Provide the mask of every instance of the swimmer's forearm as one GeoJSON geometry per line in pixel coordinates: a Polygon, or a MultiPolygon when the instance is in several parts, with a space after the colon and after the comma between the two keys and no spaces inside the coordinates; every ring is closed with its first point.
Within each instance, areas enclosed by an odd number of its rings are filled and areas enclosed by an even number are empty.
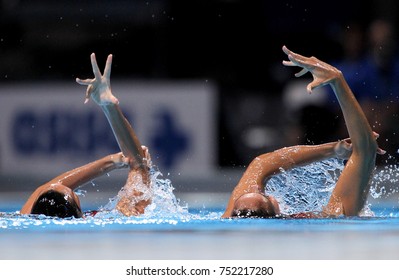
{"type": "Polygon", "coordinates": [[[124,116],[118,104],[108,104],[106,105],[102,105],[101,107],[108,120],[121,150],[124,155],[132,160],[132,168],[145,168],[144,157],[145,157],[139,141],[131,126],[124,116]]]}
{"type": "Polygon", "coordinates": [[[73,190],[78,187],[106,173],[119,168],[124,167],[114,158],[118,155],[110,155],[85,165],[64,173],[51,180],[48,184],[59,183],[65,185],[73,190]]]}
{"type": "Polygon", "coordinates": [[[348,132],[352,142],[354,152],[360,150],[364,151],[373,156],[374,156],[377,149],[377,144],[374,135],[366,117],[362,109],[356,99],[349,86],[341,73],[340,77],[334,81],[331,85],[340,104],[344,117],[348,132]]]}
{"type": "Polygon", "coordinates": [[[252,192],[256,190],[263,191],[265,181],[272,176],[291,169],[318,161],[330,158],[335,156],[334,148],[338,142],[332,142],[319,145],[301,145],[283,148],[269,153],[263,154],[255,158],[250,164],[242,176],[238,185],[240,192],[243,190],[252,192]]]}
{"type": "Polygon", "coordinates": [[[338,142],[332,142],[319,145],[301,145],[283,148],[275,151],[275,152],[263,155],[259,157],[263,164],[269,166],[274,174],[282,169],[286,170],[291,169],[298,166],[302,166],[314,162],[330,158],[335,156],[335,152],[334,149],[338,142]]]}

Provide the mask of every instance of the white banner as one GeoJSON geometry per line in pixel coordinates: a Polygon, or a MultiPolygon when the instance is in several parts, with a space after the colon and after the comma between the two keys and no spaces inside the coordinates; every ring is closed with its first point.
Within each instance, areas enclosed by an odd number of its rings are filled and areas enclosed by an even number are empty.
{"type": "MultiPolygon", "coordinates": [[[[83,105],[86,88],[72,81],[68,83],[50,83],[9,85],[0,87],[1,132],[0,137],[0,171],[4,174],[57,174],[87,163],[111,153],[119,151],[118,147],[108,123],[100,108],[93,101],[83,105]]],[[[163,173],[205,174],[214,168],[216,157],[215,115],[216,95],[215,87],[205,81],[195,82],[156,82],[116,81],[112,85],[113,93],[120,101],[122,110],[132,124],[142,144],[148,146],[154,162],[163,173]]]]}

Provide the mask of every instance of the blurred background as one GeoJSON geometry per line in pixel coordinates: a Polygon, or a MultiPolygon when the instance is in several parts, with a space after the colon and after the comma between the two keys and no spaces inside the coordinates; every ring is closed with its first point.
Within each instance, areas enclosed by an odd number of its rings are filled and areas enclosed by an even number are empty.
{"type": "Polygon", "coordinates": [[[32,191],[40,183],[60,173],[117,150],[111,131],[101,113],[93,104],[82,106],[85,89],[75,84],[75,77],[92,77],[89,55],[95,51],[101,69],[108,54],[114,54],[112,73],[113,90],[143,144],[149,146],[154,162],[166,177],[171,178],[178,191],[230,191],[244,168],[254,156],[283,146],[299,144],[315,144],[347,137],[339,108],[329,88],[321,88],[311,96],[306,95],[306,84],[312,79],[309,75],[297,80],[293,74],[298,70],[282,66],[281,61],[286,58],[280,47],[284,45],[305,56],[315,56],[341,69],[367,115],[374,130],[380,133],[379,145],[389,153],[377,159],[380,166],[397,162],[399,119],[399,65],[397,45],[398,3],[392,0],[317,1],[203,0],[180,1],[170,0],[118,0],[54,1],[0,0],[0,88],[1,126],[0,159],[1,187],[4,191],[14,187],[32,191]]]}

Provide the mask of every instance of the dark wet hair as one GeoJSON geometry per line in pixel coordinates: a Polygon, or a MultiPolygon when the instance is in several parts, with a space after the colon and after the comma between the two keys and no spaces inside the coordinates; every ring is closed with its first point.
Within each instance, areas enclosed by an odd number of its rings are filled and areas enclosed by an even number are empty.
{"type": "Polygon", "coordinates": [[[38,197],[38,198],[32,207],[31,214],[42,214],[47,216],[63,218],[72,217],[79,218],[83,216],[82,212],[80,208],[76,202],[70,197],[69,198],[64,194],[53,190],[49,190],[38,197]]]}
{"type": "Polygon", "coordinates": [[[251,209],[235,209],[232,214],[232,217],[241,218],[271,218],[275,217],[275,215],[271,215],[269,212],[264,209],[255,209],[257,210],[251,209]]]}

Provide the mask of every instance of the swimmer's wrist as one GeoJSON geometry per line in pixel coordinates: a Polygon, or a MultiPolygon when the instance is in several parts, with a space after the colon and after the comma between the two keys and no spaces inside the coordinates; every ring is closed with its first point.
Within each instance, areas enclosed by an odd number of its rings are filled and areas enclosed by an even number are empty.
{"type": "Polygon", "coordinates": [[[337,142],[332,142],[323,144],[326,148],[324,152],[324,156],[327,158],[333,157],[336,156],[336,147],[339,142],[340,141],[335,141],[337,142]]]}
{"type": "Polygon", "coordinates": [[[147,171],[145,172],[149,171],[150,167],[144,160],[143,162],[139,164],[140,163],[134,163],[130,164],[130,169],[136,171],[147,171]]]}
{"type": "Polygon", "coordinates": [[[129,159],[126,157],[120,152],[120,153],[113,154],[108,156],[109,157],[108,159],[114,167],[118,169],[119,168],[124,168],[129,166],[129,159]]]}
{"type": "Polygon", "coordinates": [[[337,88],[340,87],[345,87],[346,85],[347,84],[343,74],[340,70],[336,69],[335,76],[332,80],[331,83],[332,86],[337,88]]]}

